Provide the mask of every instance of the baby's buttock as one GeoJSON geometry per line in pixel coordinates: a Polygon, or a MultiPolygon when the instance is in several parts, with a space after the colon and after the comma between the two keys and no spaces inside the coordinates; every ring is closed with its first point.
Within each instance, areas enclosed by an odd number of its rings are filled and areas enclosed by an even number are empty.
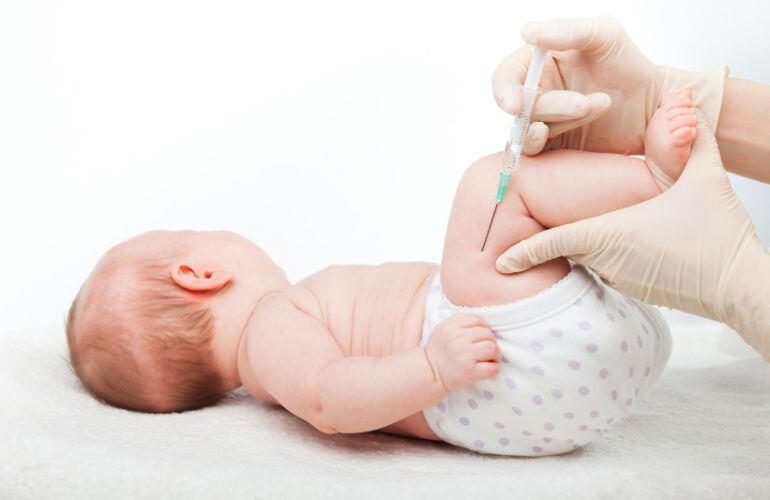
{"type": "Polygon", "coordinates": [[[632,412],[637,402],[659,377],[670,355],[671,341],[667,326],[657,310],[624,296],[603,284],[580,266],[575,266],[567,276],[553,286],[532,297],[500,306],[469,308],[454,306],[442,293],[439,275],[435,276],[426,303],[422,345],[426,344],[431,331],[439,322],[456,313],[471,312],[483,316],[495,332],[502,355],[501,368],[497,376],[451,393],[437,405],[423,411],[429,427],[444,441],[476,451],[509,455],[536,456],[564,453],[597,439],[601,432],[618,423],[632,412]]]}

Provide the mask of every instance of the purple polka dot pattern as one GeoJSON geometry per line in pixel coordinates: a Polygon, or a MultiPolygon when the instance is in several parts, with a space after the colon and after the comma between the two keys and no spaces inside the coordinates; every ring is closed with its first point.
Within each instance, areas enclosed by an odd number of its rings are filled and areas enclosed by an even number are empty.
{"type": "MultiPolygon", "coordinates": [[[[595,288],[584,294],[581,307],[563,310],[544,323],[515,338],[506,327],[494,332],[497,338],[504,338],[511,342],[509,356],[516,352],[515,358],[501,358],[501,375],[454,392],[436,404],[428,420],[435,431],[450,434],[453,441],[474,451],[508,454],[531,450],[528,454],[541,456],[577,448],[588,443],[632,413],[636,402],[652,379],[642,382],[642,377],[652,377],[653,359],[660,350],[657,344],[665,333],[659,332],[655,321],[648,321],[636,301],[629,307],[622,296],[613,290],[595,288]],[[512,414],[503,406],[506,402],[512,414]]],[[[455,310],[450,307],[441,309],[450,316],[455,310]]],[[[436,320],[437,308],[432,311],[431,322],[436,320]]]]}

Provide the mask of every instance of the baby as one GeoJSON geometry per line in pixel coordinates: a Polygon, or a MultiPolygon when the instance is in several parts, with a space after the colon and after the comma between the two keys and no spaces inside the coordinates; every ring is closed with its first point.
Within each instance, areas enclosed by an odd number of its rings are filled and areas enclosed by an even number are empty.
{"type": "Polygon", "coordinates": [[[432,263],[388,263],[376,266],[331,266],[293,285],[263,250],[232,232],[150,232],[111,248],[96,266],[73,303],[67,320],[67,336],[73,369],[91,393],[114,406],[146,412],[185,411],[209,405],[242,384],[256,399],[280,405],[324,433],[356,433],[376,430],[449,443],[485,453],[534,456],[564,453],[586,444],[626,417],[662,372],[670,352],[670,333],[658,312],[609,288],[581,267],[560,258],[513,276],[496,273],[494,259],[511,245],[546,228],[609,212],[657,196],[678,177],[687,161],[697,122],[689,91],[666,96],[650,123],[645,135],[646,161],[626,156],[562,150],[522,159],[495,220],[485,251],[480,250],[494,203],[500,154],[484,157],[468,169],[459,186],[448,225],[441,271],[432,263]]]}

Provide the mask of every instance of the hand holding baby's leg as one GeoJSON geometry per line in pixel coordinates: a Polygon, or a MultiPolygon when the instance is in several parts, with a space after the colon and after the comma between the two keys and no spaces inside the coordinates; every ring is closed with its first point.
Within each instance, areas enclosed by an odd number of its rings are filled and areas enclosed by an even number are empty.
{"type": "Polygon", "coordinates": [[[696,115],[691,93],[688,89],[675,93],[671,93],[663,98],[659,108],[654,114],[645,134],[645,160],[661,191],[668,189],[679,177],[689,157],[692,144],[696,134],[696,115]]]}

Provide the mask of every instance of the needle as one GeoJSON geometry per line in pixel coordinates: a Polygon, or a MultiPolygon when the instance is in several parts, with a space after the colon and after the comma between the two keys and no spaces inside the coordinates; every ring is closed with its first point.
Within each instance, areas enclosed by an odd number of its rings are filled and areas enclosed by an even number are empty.
{"type": "Polygon", "coordinates": [[[496,203],[494,209],[486,234],[484,240],[481,251],[483,252],[488,238],[491,230],[492,224],[494,220],[497,209],[499,205],[500,204],[496,203]]]}
{"type": "Polygon", "coordinates": [[[495,206],[482,246],[481,251],[484,251],[498,207],[504,196],[512,174],[516,169],[530,121],[532,111],[537,95],[538,86],[547,53],[546,49],[535,47],[526,77],[524,86],[521,90],[522,94],[522,100],[520,112],[514,119],[503,153],[495,206]]]}

